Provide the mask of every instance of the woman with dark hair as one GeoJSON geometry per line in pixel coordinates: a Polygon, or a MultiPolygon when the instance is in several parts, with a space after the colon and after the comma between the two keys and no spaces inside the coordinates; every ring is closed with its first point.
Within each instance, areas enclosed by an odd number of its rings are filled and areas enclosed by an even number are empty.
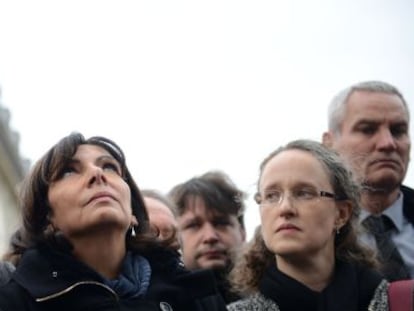
{"type": "Polygon", "coordinates": [[[261,223],[247,249],[232,271],[230,277],[235,290],[248,297],[228,305],[229,311],[250,310],[260,311],[276,310],[280,311],[301,310],[333,310],[337,311],[388,310],[387,290],[388,284],[382,276],[376,272],[376,264],[372,251],[361,246],[357,239],[358,216],[360,212],[359,199],[359,189],[350,172],[336,154],[317,142],[306,140],[300,140],[292,142],[270,154],[261,164],[256,200],[260,208],[261,223]]]}
{"type": "Polygon", "coordinates": [[[149,229],[148,217],[140,192],[127,167],[122,150],[112,141],[103,137],[84,138],[81,134],[75,133],[62,139],[37,162],[21,187],[22,226],[19,230],[20,257],[11,281],[7,285],[0,287],[0,310],[225,310],[224,304],[216,289],[212,275],[208,272],[189,272],[183,268],[177,253],[168,248],[170,241],[159,241],[149,229]]]}

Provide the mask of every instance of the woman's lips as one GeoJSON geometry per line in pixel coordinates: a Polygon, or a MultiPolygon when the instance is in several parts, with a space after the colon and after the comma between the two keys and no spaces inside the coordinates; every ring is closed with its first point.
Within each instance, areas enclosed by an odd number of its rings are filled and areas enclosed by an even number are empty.
{"type": "Polygon", "coordinates": [[[285,231],[290,231],[295,230],[293,231],[298,231],[300,230],[297,226],[290,224],[283,224],[277,228],[276,232],[285,231]]]}

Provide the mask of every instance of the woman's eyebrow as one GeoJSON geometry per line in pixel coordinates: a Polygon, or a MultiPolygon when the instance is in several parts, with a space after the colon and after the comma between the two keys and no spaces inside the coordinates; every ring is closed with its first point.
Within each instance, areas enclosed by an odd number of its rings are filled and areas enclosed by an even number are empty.
{"type": "Polygon", "coordinates": [[[117,162],[118,162],[113,156],[107,155],[100,155],[102,156],[97,157],[96,161],[100,161],[110,159],[108,160],[113,160],[117,162]]]}

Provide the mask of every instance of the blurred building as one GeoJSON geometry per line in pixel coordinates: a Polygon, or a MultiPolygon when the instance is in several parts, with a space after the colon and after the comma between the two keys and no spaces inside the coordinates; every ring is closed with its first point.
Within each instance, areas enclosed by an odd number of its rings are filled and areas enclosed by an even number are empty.
{"type": "Polygon", "coordinates": [[[23,160],[20,155],[19,150],[19,134],[15,131],[11,129],[9,124],[10,118],[10,114],[9,110],[3,107],[1,99],[1,88],[0,91],[0,256],[7,250],[7,246],[10,236],[19,225],[18,221],[20,212],[18,205],[18,201],[17,190],[19,185],[28,169],[30,164],[28,160],[23,160]]]}

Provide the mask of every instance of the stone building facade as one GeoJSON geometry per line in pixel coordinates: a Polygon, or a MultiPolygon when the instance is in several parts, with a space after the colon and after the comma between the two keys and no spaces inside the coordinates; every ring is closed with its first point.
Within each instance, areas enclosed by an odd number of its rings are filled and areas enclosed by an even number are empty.
{"type": "Polygon", "coordinates": [[[0,254],[2,255],[6,250],[10,236],[19,225],[18,221],[20,213],[18,202],[17,190],[19,185],[28,169],[30,164],[28,160],[22,160],[19,151],[19,134],[15,131],[11,129],[9,124],[10,118],[10,111],[3,106],[1,100],[1,89],[0,92],[0,254]]]}

